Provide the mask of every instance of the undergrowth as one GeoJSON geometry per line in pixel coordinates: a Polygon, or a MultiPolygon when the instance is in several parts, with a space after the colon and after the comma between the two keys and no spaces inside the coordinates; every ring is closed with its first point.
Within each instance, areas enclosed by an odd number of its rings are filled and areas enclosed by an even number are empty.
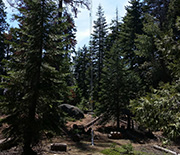
{"type": "Polygon", "coordinates": [[[109,149],[105,149],[102,151],[100,152],[106,155],[122,155],[120,154],[127,155],[148,155],[147,153],[140,151],[133,150],[135,149],[131,146],[133,145],[131,144],[122,145],[121,147],[117,147],[116,144],[112,144],[112,145],[109,149]]]}

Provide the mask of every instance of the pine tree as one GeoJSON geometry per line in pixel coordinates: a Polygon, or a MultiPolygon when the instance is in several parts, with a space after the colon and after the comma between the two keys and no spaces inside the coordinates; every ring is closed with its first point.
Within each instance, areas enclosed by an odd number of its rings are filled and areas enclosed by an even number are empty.
{"type": "Polygon", "coordinates": [[[109,51],[110,51],[110,50],[112,47],[114,43],[114,41],[116,41],[119,37],[121,29],[121,23],[119,21],[119,17],[118,13],[119,15],[118,9],[116,9],[116,18],[113,20],[112,21],[110,25],[110,28],[109,28],[111,32],[108,34],[106,41],[106,47],[107,45],[106,50],[109,51]]]}
{"type": "Polygon", "coordinates": [[[122,97],[122,90],[124,87],[125,81],[124,76],[125,72],[122,59],[119,58],[122,56],[120,56],[118,48],[117,49],[118,44],[114,44],[110,51],[108,53],[108,58],[107,56],[104,60],[104,66],[102,71],[101,86],[101,90],[99,93],[100,98],[100,102],[98,106],[98,113],[103,113],[105,119],[110,119],[110,116],[116,118],[117,122],[117,127],[119,130],[119,123],[120,111],[120,107],[122,107],[122,102],[123,104],[122,97]],[[105,113],[103,112],[106,111],[105,113]]]}
{"type": "MultiPolygon", "coordinates": [[[[103,114],[105,120],[109,120],[111,118],[115,119],[117,123],[117,130],[118,128],[119,130],[120,126],[119,120],[120,122],[120,116],[125,113],[130,116],[130,111],[129,113],[128,107],[130,99],[136,97],[135,93],[138,89],[139,80],[135,73],[129,69],[123,57],[123,53],[121,47],[120,41],[121,41],[120,35],[121,31],[121,26],[118,20],[118,16],[116,13],[116,20],[114,20],[111,29],[112,30],[110,34],[109,34],[107,38],[108,46],[107,50],[104,56],[104,61],[102,73],[101,84],[101,88],[99,94],[100,98],[99,102],[100,102],[98,106],[97,111],[99,114],[103,114]]],[[[130,128],[130,118],[129,116],[128,124],[128,128],[130,128]]]]}
{"type": "Polygon", "coordinates": [[[100,83],[102,71],[104,58],[105,53],[106,49],[106,38],[108,33],[107,30],[107,25],[106,18],[105,18],[103,9],[101,5],[98,6],[97,16],[97,20],[95,21],[94,22],[94,30],[92,34],[92,39],[90,45],[91,51],[93,54],[93,73],[94,81],[93,79],[94,91],[94,99],[98,101],[98,97],[97,95],[100,90],[100,83]]]}
{"type": "Polygon", "coordinates": [[[17,36],[18,42],[13,42],[12,45],[15,51],[13,54],[13,59],[9,64],[7,68],[9,71],[5,82],[1,84],[6,90],[5,97],[2,103],[3,108],[6,112],[7,116],[3,121],[9,125],[3,132],[8,140],[10,137],[10,141],[15,144],[23,144],[23,155],[31,155],[36,154],[31,148],[36,145],[39,140],[42,133],[47,130],[52,130],[58,132],[60,131],[60,125],[62,125],[62,121],[61,114],[58,107],[63,100],[67,89],[65,80],[66,72],[67,61],[64,57],[66,51],[62,50],[63,48],[67,46],[65,41],[59,42],[60,38],[64,38],[64,35],[59,35],[58,31],[64,31],[67,25],[65,22],[59,25],[59,18],[57,18],[58,10],[56,3],[51,0],[32,1],[26,0],[20,4],[19,10],[22,16],[16,16],[20,24],[20,29],[16,28],[16,33],[12,36],[17,36]],[[56,68],[58,63],[58,71],[56,68]]]}
{"type": "Polygon", "coordinates": [[[0,52],[1,50],[0,55],[0,60],[1,62],[4,57],[5,44],[4,41],[5,39],[4,34],[7,26],[6,19],[5,7],[3,2],[4,1],[0,0],[0,24],[1,22],[0,29],[0,52]]]}
{"type": "Polygon", "coordinates": [[[175,140],[180,137],[179,110],[180,82],[179,78],[180,68],[179,66],[180,62],[179,47],[180,43],[179,41],[178,32],[180,29],[180,20],[178,16],[178,10],[175,6],[179,5],[178,1],[171,1],[168,14],[169,21],[169,25],[167,25],[167,29],[161,29],[160,22],[154,21],[154,17],[148,14],[145,19],[144,26],[144,35],[139,35],[137,40],[139,45],[137,45],[139,50],[138,53],[144,56],[146,63],[144,63],[146,69],[143,74],[147,74],[148,76],[153,75],[150,79],[156,83],[156,89],[152,89],[145,96],[141,96],[139,99],[133,100],[131,102],[132,111],[135,113],[135,117],[138,122],[152,131],[162,130],[164,135],[169,139],[175,140]],[[164,69],[166,69],[168,74],[164,74],[164,69]],[[154,80],[154,77],[159,79],[154,80]]]}
{"type": "Polygon", "coordinates": [[[140,58],[135,54],[135,52],[137,49],[136,45],[135,44],[136,34],[142,34],[142,18],[141,20],[142,15],[141,4],[139,0],[131,0],[130,2],[130,6],[126,7],[127,13],[123,19],[123,24],[121,25],[120,38],[121,47],[122,51],[124,54],[123,56],[126,61],[127,65],[131,66],[130,67],[130,69],[134,69],[137,68],[137,65],[140,58]]]}
{"type": "Polygon", "coordinates": [[[180,5],[180,0],[172,0],[171,2],[170,0],[168,13],[167,17],[168,15],[168,30],[171,29],[172,29],[173,33],[174,34],[173,39],[178,40],[180,39],[180,32],[176,25],[177,23],[177,19],[179,15],[180,17],[180,13],[179,9],[180,5]]]}
{"type": "Polygon", "coordinates": [[[142,24],[143,19],[142,12],[142,3],[138,0],[130,0],[130,5],[126,7],[127,12],[124,18],[123,17],[123,22],[120,27],[120,31],[118,43],[119,51],[120,55],[123,60],[122,63],[124,64],[123,67],[125,71],[124,76],[125,81],[123,81],[122,87],[123,91],[121,91],[122,93],[122,97],[121,97],[124,101],[120,101],[124,104],[121,106],[125,109],[123,110],[126,115],[128,115],[128,121],[127,128],[130,128],[130,117],[131,113],[128,109],[128,107],[130,100],[137,97],[141,89],[140,86],[140,81],[138,73],[138,64],[142,62],[141,57],[139,57],[136,53],[137,48],[136,43],[137,34],[142,34],[143,22],[142,24]]]}
{"type": "MultiPolygon", "coordinates": [[[[89,98],[90,92],[90,69],[91,63],[89,50],[85,45],[84,47],[78,50],[75,56],[74,61],[74,72],[77,85],[78,89],[77,93],[79,94],[80,100],[79,98],[79,103],[84,102],[88,103],[90,96],[89,98]]],[[[82,108],[85,109],[85,107],[89,107],[83,103],[82,108]]]]}
{"type": "Polygon", "coordinates": [[[63,12],[64,4],[70,6],[71,7],[71,11],[76,15],[74,16],[77,16],[78,10],[78,9],[80,6],[83,7],[85,6],[88,10],[89,8],[89,0],[75,0],[77,1],[73,0],[59,0],[59,2],[58,6],[60,11],[59,12],[59,16],[61,19],[63,12]]]}
{"type": "MultiPolygon", "coordinates": [[[[5,57],[6,44],[5,43],[5,31],[7,28],[6,17],[5,8],[4,4],[2,0],[0,0],[0,24],[1,22],[0,27],[0,75],[3,75],[4,73],[4,69],[2,61],[5,57]]],[[[0,93],[1,94],[2,94],[2,90],[0,93]]],[[[1,81],[1,77],[0,79],[1,81]]]]}
{"type": "Polygon", "coordinates": [[[158,47],[156,43],[156,40],[159,39],[162,34],[163,34],[161,30],[160,31],[159,23],[156,22],[151,15],[147,14],[146,14],[144,18],[143,30],[143,34],[137,35],[136,44],[137,48],[136,53],[138,56],[142,58],[141,61],[141,63],[139,63],[138,71],[140,75],[142,80],[143,80],[144,86],[146,86],[146,90],[148,90],[148,88],[150,85],[154,87],[155,88],[157,87],[160,81],[167,82],[171,81],[170,73],[168,67],[167,69],[166,59],[162,52],[158,50],[158,47]]]}
{"type": "Polygon", "coordinates": [[[100,103],[98,107],[97,108],[97,113],[102,114],[103,112],[104,117],[104,119],[109,119],[109,116],[114,117],[117,121],[117,129],[119,129],[120,106],[121,105],[120,100],[120,90],[122,87],[121,82],[124,77],[122,77],[123,64],[121,59],[120,58],[119,47],[117,43],[117,42],[119,38],[120,25],[118,17],[118,10],[116,10],[116,19],[112,21],[110,29],[111,33],[107,35],[106,42],[106,52],[104,56],[104,62],[102,72],[102,77],[100,82],[101,84],[101,88],[99,92],[98,92],[100,97],[99,101],[100,103]],[[107,112],[105,114],[104,111],[105,111],[107,112]]]}
{"type": "Polygon", "coordinates": [[[167,27],[169,23],[167,15],[168,15],[168,11],[170,0],[154,0],[148,1],[150,0],[144,0],[143,3],[144,6],[143,7],[144,13],[147,13],[154,17],[159,23],[159,26],[161,30],[165,30],[167,27]]]}

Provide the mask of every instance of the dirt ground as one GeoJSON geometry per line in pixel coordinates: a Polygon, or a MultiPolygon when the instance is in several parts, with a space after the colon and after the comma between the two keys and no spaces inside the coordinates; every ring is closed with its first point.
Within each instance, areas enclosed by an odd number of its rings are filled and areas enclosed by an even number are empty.
{"type": "MultiPolygon", "coordinates": [[[[122,145],[131,143],[135,150],[140,150],[144,152],[146,152],[150,155],[165,155],[166,153],[162,151],[160,151],[152,147],[156,144],[160,146],[163,144],[160,140],[161,134],[160,132],[154,133],[155,137],[154,139],[146,138],[142,137],[133,132],[130,132],[131,137],[130,138],[125,135],[123,138],[119,139],[109,139],[108,136],[108,131],[104,130],[107,129],[111,124],[111,127],[114,123],[115,122],[111,122],[110,124],[106,124],[106,126],[101,126],[97,124],[94,124],[94,125],[90,127],[93,128],[94,132],[94,146],[92,146],[91,141],[91,136],[86,136],[79,142],[75,142],[67,135],[61,136],[57,136],[53,138],[43,140],[39,145],[34,148],[38,153],[40,155],[103,155],[101,151],[112,146],[112,144],[116,144],[117,147],[122,145]],[[50,148],[51,144],[55,144],[53,143],[63,143],[67,144],[67,151],[65,152],[59,152],[51,151],[50,148]],[[136,138],[136,134],[137,136],[139,138],[136,138]]],[[[85,115],[85,119],[79,120],[75,122],[69,122],[67,123],[67,127],[68,129],[72,128],[73,124],[81,125],[85,125],[92,121],[94,118],[91,117],[91,115],[85,115]]],[[[15,147],[11,149],[4,151],[0,151],[0,155],[19,155],[20,149],[20,148],[15,147]]],[[[170,144],[172,145],[162,146],[178,153],[180,153],[180,147],[176,144],[170,144]]],[[[2,140],[2,136],[0,136],[0,143],[2,140]]],[[[84,137],[83,134],[82,137],[84,137]]]]}

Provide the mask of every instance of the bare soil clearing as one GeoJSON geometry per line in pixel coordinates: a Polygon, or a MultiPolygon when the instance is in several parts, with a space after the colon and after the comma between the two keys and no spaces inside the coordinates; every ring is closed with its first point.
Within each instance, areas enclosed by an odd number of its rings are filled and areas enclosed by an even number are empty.
{"type": "MultiPolygon", "coordinates": [[[[92,126],[95,135],[94,140],[94,146],[91,145],[91,136],[86,136],[82,135],[83,139],[79,142],[73,142],[71,138],[67,135],[61,136],[57,136],[53,138],[43,140],[39,145],[34,148],[38,153],[40,155],[103,155],[101,151],[112,146],[112,144],[116,144],[117,147],[126,144],[131,143],[135,150],[140,150],[144,152],[146,152],[150,155],[163,155],[167,154],[163,152],[153,148],[153,145],[160,145],[161,147],[161,143],[159,138],[162,134],[160,132],[154,133],[156,138],[152,139],[141,137],[140,135],[136,135],[136,133],[132,131],[128,131],[134,136],[129,138],[126,134],[122,139],[109,139],[107,134],[106,129],[109,129],[110,125],[114,125],[112,121],[104,126],[101,126],[96,123],[92,126]],[[67,145],[67,152],[50,151],[50,145],[54,143],[66,143],[67,145]]],[[[85,125],[92,121],[92,119],[91,115],[85,115],[84,119],[73,122],[69,122],[67,123],[67,127],[68,131],[71,127],[72,129],[73,124],[82,125],[86,126],[85,125]]],[[[0,155],[19,155],[20,150],[21,151],[19,147],[15,147],[5,151],[0,151],[0,155]]],[[[178,145],[172,144],[168,146],[165,146],[169,149],[178,153],[180,153],[180,149],[178,145]]],[[[4,138],[0,135],[0,141],[4,138]]]]}

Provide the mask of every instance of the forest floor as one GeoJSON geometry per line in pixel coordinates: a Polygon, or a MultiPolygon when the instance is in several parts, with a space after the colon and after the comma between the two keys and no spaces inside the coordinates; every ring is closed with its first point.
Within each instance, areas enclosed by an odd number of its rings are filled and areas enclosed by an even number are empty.
{"type": "MultiPolygon", "coordinates": [[[[84,136],[80,142],[74,142],[68,135],[58,136],[52,137],[54,138],[45,139],[37,146],[34,148],[38,153],[38,155],[104,155],[100,152],[106,148],[110,148],[112,145],[116,145],[116,147],[119,147],[126,144],[132,144],[133,148],[136,150],[145,152],[149,155],[165,155],[166,153],[162,151],[158,150],[153,147],[155,145],[162,146],[162,142],[161,139],[162,137],[161,132],[152,133],[154,134],[154,138],[149,138],[137,132],[129,130],[130,131],[126,131],[121,139],[109,139],[108,136],[109,131],[113,131],[113,127],[111,127],[115,125],[115,122],[111,121],[112,122],[105,124],[107,125],[98,125],[96,122],[92,127],[94,131],[94,146],[91,145],[91,136],[84,136]],[[53,143],[63,143],[67,144],[67,151],[65,152],[52,151],[50,150],[51,144],[55,144],[53,143]]],[[[72,128],[73,124],[81,125],[85,125],[92,121],[92,117],[89,115],[85,115],[85,118],[77,121],[67,123],[67,129],[68,129],[72,128]]],[[[14,147],[9,150],[4,151],[0,151],[0,155],[18,155],[21,150],[17,147],[14,147]]],[[[170,145],[163,146],[175,152],[180,153],[180,146],[176,144],[172,143],[168,144],[170,145]]],[[[0,144],[3,140],[3,138],[0,131],[0,144]]]]}

